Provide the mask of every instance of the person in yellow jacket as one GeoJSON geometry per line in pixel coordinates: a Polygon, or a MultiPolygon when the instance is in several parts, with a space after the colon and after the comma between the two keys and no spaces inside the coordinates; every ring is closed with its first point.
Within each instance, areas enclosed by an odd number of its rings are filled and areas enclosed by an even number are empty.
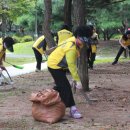
{"type": "Polygon", "coordinates": [[[65,69],[68,68],[72,76],[72,77],[76,82],[76,87],[78,88],[82,88],[81,82],[78,73],[77,66],[76,62],[78,57],[80,53],[80,49],[85,45],[83,44],[87,44],[89,36],[90,38],[92,34],[92,31],[90,27],[88,26],[81,26],[77,27],[74,33],[74,36],[64,41],[49,55],[47,63],[48,69],[54,79],[56,86],[53,88],[58,91],[62,100],[66,106],[70,108],[70,115],[74,118],[81,118],[82,116],[78,111],[76,106],[75,103],[71,89],[71,86],[66,76],[66,72],[65,69]]]}
{"type": "Polygon", "coordinates": [[[98,40],[98,33],[97,35],[96,30],[94,26],[90,25],[91,29],[92,27],[93,33],[93,34],[91,38],[91,42],[88,50],[87,49],[88,53],[88,60],[89,68],[92,69],[93,69],[94,62],[96,57],[97,48],[98,40]]]}
{"type": "Polygon", "coordinates": [[[4,39],[0,38],[0,67],[1,69],[5,69],[5,67],[3,65],[3,61],[5,61],[6,55],[6,49],[10,51],[10,52],[14,52],[13,46],[15,42],[14,42],[13,38],[9,37],[5,37],[4,39]]]}
{"type": "Polygon", "coordinates": [[[64,24],[63,24],[60,31],[57,32],[56,41],[59,46],[63,41],[68,39],[69,38],[73,36],[73,33],[69,30],[71,30],[69,26],[70,25],[64,24]]]}
{"type": "Polygon", "coordinates": [[[33,49],[35,55],[36,61],[37,62],[36,65],[36,70],[34,71],[38,72],[41,71],[42,55],[45,53],[46,49],[47,43],[46,44],[45,36],[43,35],[41,36],[37,39],[33,45],[32,49],[33,49]]]}
{"type": "Polygon", "coordinates": [[[116,57],[112,63],[112,65],[113,65],[117,64],[120,57],[124,50],[127,48],[130,50],[130,29],[129,27],[125,34],[123,34],[121,38],[119,40],[120,45],[121,45],[116,57]]]}
{"type": "MultiPolygon", "coordinates": [[[[2,76],[2,72],[4,69],[7,73],[7,71],[3,63],[4,60],[5,62],[6,56],[6,49],[10,51],[10,52],[14,52],[13,46],[15,42],[14,41],[12,37],[6,37],[4,38],[0,38],[0,85],[4,84],[3,83],[3,79],[2,81],[3,77],[2,76]]],[[[10,81],[7,81],[6,79],[6,84],[11,84],[14,82],[10,81]]]]}

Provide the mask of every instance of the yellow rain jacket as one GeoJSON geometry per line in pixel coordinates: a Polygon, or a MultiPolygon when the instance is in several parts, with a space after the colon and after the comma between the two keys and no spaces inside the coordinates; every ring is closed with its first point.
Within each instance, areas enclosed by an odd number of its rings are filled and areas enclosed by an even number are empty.
{"type": "Polygon", "coordinates": [[[3,46],[2,42],[2,38],[0,38],[0,65],[2,65],[2,60],[6,59],[5,58],[5,54],[6,50],[3,46]]]}
{"type": "Polygon", "coordinates": [[[97,44],[98,40],[97,42],[98,38],[98,34],[95,32],[92,36],[92,38],[94,43],[91,45],[92,53],[96,53],[97,51],[97,44]]]}
{"type": "Polygon", "coordinates": [[[44,35],[40,37],[35,41],[34,45],[33,43],[33,48],[35,48],[38,52],[39,50],[39,52],[41,55],[45,53],[46,48],[46,44],[45,37],[44,35]]]}
{"type": "Polygon", "coordinates": [[[59,45],[64,41],[73,36],[73,33],[65,29],[60,30],[62,31],[58,31],[57,35],[58,33],[58,45],[59,45]]]}
{"type": "Polygon", "coordinates": [[[126,40],[127,41],[123,40],[123,45],[125,46],[129,46],[130,44],[130,39],[126,40]]]}
{"type": "Polygon", "coordinates": [[[74,80],[79,81],[80,81],[79,76],[77,70],[76,61],[77,63],[77,58],[79,55],[79,51],[76,46],[75,41],[75,37],[72,37],[68,39],[60,44],[60,46],[59,46],[52,52],[48,58],[48,59],[47,63],[49,68],[56,69],[62,69],[67,68],[69,69],[74,80]]]}

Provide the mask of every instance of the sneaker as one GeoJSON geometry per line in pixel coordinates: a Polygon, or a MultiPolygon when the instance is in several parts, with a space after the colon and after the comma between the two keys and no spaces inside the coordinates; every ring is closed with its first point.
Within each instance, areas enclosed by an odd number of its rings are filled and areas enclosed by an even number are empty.
{"type": "Polygon", "coordinates": [[[77,119],[83,118],[82,117],[82,116],[78,111],[77,109],[73,110],[70,110],[70,114],[72,118],[77,119]]]}
{"type": "Polygon", "coordinates": [[[111,64],[113,65],[117,64],[118,61],[116,60],[111,64]]]}
{"type": "Polygon", "coordinates": [[[36,68],[35,72],[40,72],[42,70],[40,70],[36,68]]]}

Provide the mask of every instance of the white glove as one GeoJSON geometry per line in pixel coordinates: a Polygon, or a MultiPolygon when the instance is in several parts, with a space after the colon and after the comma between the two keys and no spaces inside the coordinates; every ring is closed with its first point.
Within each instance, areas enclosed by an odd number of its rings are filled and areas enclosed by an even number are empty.
{"type": "Polygon", "coordinates": [[[78,89],[82,89],[82,85],[80,81],[78,82],[76,82],[76,88],[78,89]]]}

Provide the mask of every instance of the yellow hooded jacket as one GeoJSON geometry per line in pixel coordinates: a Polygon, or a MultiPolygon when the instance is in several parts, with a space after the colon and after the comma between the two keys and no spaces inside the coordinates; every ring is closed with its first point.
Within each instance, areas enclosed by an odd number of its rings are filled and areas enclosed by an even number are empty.
{"type": "Polygon", "coordinates": [[[2,60],[5,59],[5,54],[6,50],[3,46],[2,41],[3,41],[1,37],[0,40],[0,65],[2,65],[2,60]]]}
{"type": "Polygon", "coordinates": [[[39,52],[41,55],[45,53],[44,51],[47,49],[44,50],[45,47],[46,49],[46,45],[45,36],[44,35],[40,37],[35,41],[34,45],[33,43],[33,48],[35,48],[38,52],[39,50],[39,52]]]}
{"type": "Polygon", "coordinates": [[[52,52],[48,58],[48,59],[47,63],[49,68],[56,69],[62,69],[67,68],[69,69],[72,76],[74,80],[79,81],[80,81],[80,79],[78,73],[76,64],[77,60],[78,55],[79,57],[79,52],[76,46],[75,41],[76,41],[75,37],[72,37],[66,40],[67,41],[62,42],[60,46],[59,46],[52,52]]]}
{"type": "Polygon", "coordinates": [[[96,53],[97,51],[97,46],[98,38],[98,34],[96,32],[92,35],[91,39],[92,38],[94,43],[91,45],[92,53],[96,53]]]}
{"type": "Polygon", "coordinates": [[[58,45],[59,45],[64,41],[73,36],[73,33],[65,29],[60,30],[62,31],[58,31],[58,45]]]}
{"type": "Polygon", "coordinates": [[[123,40],[123,45],[125,46],[129,46],[130,44],[130,39],[126,40],[127,41],[123,40]]]}

